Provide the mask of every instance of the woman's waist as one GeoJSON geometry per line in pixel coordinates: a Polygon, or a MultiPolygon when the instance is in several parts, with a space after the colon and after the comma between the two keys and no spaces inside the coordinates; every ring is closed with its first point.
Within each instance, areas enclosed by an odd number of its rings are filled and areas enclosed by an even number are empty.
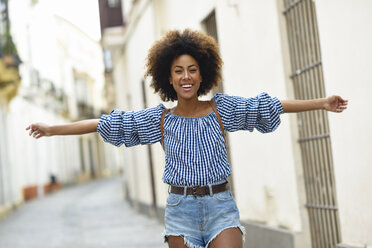
{"type": "Polygon", "coordinates": [[[180,186],[170,185],[168,189],[168,193],[178,194],[185,195],[202,196],[207,195],[211,195],[229,190],[229,186],[227,180],[220,180],[213,183],[209,184],[205,186],[180,186]]]}
{"type": "Polygon", "coordinates": [[[184,187],[203,186],[220,184],[226,182],[226,178],[231,174],[231,167],[227,161],[219,161],[222,163],[216,164],[191,164],[191,165],[183,163],[174,164],[166,162],[163,177],[163,182],[170,185],[184,187]]]}
{"type": "Polygon", "coordinates": [[[180,187],[198,187],[213,186],[227,183],[228,182],[227,179],[221,179],[223,180],[218,180],[211,183],[203,184],[205,185],[199,185],[187,184],[189,185],[183,184],[167,183],[169,186],[180,187]]]}

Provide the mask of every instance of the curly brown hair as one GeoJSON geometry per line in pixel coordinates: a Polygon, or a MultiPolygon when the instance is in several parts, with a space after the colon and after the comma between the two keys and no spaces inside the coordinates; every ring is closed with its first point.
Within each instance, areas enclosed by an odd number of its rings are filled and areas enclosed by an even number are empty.
{"type": "Polygon", "coordinates": [[[198,62],[203,82],[197,92],[198,96],[206,94],[222,80],[221,73],[222,65],[223,63],[219,53],[218,45],[214,38],[201,32],[188,29],[186,29],[182,32],[175,30],[168,31],[163,38],[157,41],[150,49],[147,57],[145,77],[150,76],[152,77],[151,85],[160,96],[163,101],[172,101],[177,100],[177,95],[169,81],[171,70],[171,65],[176,58],[182,55],[187,54],[193,57],[198,62]]]}

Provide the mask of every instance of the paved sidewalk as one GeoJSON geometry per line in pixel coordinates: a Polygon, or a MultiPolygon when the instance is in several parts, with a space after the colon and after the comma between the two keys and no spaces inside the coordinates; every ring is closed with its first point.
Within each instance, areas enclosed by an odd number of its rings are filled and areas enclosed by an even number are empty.
{"type": "Polygon", "coordinates": [[[163,226],[158,221],[139,214],[135,211],[123,200],[121,184],[121,179],[117,177],[110,179],[104,179],[65,189],[39,200],[34,200],[23,205],[4,220],[0,221],[0,248],[107,248],[162,248],[167,247],[163,242],[162,238],[163,226]]]}

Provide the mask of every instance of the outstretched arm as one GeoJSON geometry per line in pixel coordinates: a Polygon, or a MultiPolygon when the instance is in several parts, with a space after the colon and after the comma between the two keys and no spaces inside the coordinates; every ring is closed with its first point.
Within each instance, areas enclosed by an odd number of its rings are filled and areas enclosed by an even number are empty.
{"type": "Polygon", "coordinates": [[[49,125],[42,123],[34,123],[30,125],[26,128],[26,130],[30,130],[29,135],[32,136],[37,139],[44,136],[63,135],[74,135],[90,133],[92,132],[96,132],[99,121],[99,119],[90,119],[88,120],[84,120],[68,124],[58,125],[49,126],[49,125]]]}
{"type": "Polygon", "coordinates": [[[285,113],[291,113],[307,111],[314,110],[321,110],[321,109],[333,112],[341,113],[342,112],[346,109],[348,104],[348,100],[344,100],[339,96],[334,95],[329,97],[309,100],[282,100],[280,101],[282,105],[283,109],[285,113]]]}

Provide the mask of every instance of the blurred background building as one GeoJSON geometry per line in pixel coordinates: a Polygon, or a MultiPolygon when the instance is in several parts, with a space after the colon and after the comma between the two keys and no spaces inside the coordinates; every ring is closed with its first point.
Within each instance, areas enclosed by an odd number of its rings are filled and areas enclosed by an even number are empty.
{"type": "MultiPolygon", "coordinates": [[[[103,143],[95,134],[34,140],[25,135],[24,129],[29,123],[40,120],[54,124],[99,116],[113,109],[134,110],[155,106],[161,101],[144,79],[146,51],[168,30],[189,28],[201,30],[213,36],[218,41],[224,64],[222,86],[204,98],[209,98],[216,92],[250,97],[264,91],[281,99],[307,99],[338,94],[350,100],[349,109],[342,114],[317,111],[299,114],[282,115],[282,125],[273,133],[264,135],[257,132],[229,133],[228,144],[233,173],[230,179],[243,223],[247,229],[246,246],[255,248],[282,247],[289,248],[372,247],[372,212],[370,208],[372,200],[372,156],[370,147],[372,118],[369,114],[369,95],[371,91],[372,23],[372,0],[266,0],[262,1],[228,0],[102,0],[93,3],[99,5],[102,37],[100,43],[90,37],[54,6],[61,6],[68,1],[1,0],[0,35],[1,39],[0,86],[2,104],[0,110],[0,212],[5,212],[23,201],[28,191],[41,196],[47,191],[53,174],[64,185],[122,172],[125,197],[137,210],[163,220],[167,187],[161,180],[164,167],[164,156],[160,144],[118,149],[103,143]]],[[[169,108],[176,103],[165,103],[169,108]]],[[[85,8],[79,8],[83,17],[85,8]]]]}
{"type": "MultiPolygon", "coordinates": [[[[9,1],[1,0],[1,28],[0,93],[1,98],[0,115],[0,215],[4,214],[25,200],[41,197],[61,187],[119,173],[122,169],[123,158],[118,149],[103,143],[97,134],[35,140],[30,138],[25,130],[30,123],[40,121],[51,124],[65,123],[90,118],[97,118],[108,111],[110,101],[106,101],[103,55],[99,41],[95,40],[66,18],[57,6],[60,1],[9,1]]],[[[98,3],[96,2],[98,15],[98,3]]]]}

